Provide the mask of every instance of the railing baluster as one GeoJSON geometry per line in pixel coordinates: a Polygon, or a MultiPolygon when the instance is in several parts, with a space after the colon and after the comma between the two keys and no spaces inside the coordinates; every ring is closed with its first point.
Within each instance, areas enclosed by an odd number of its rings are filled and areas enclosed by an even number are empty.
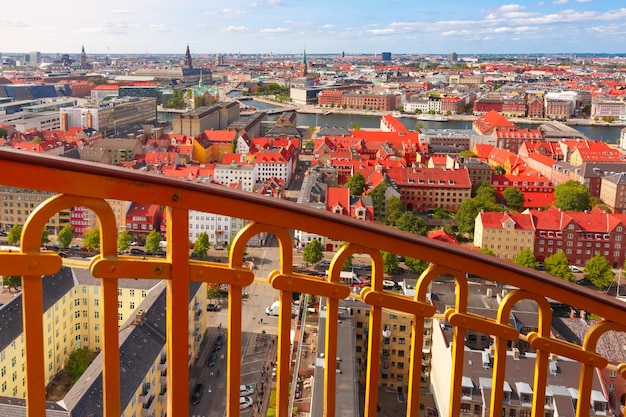
{"type": "Polygon", "coordinates": [[[167,345],[167,359],[170,366],[167,375],[167,416],[187,416],[189,412],[188,390],[189,382],[188,357],[188,333],[189,273],[188,260],[189,256],[188,235],[188,213],[186,209],[167,207],[167,258],[171,263],[172,272],[171,279],[167,281],[166,311],[167,345]]]}

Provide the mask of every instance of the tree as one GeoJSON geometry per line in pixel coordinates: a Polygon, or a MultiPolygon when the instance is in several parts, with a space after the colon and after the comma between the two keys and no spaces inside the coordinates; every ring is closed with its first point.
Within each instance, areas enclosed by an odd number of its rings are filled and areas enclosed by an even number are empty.
{"type": "Polygon", "coordinates": [[[198,236],[194,244],[193,252],[200,258],[205,258],[209,249],[210,249],[210,244],[208,234],[205,232],[201,232],[198,236]]]}
{"type": "Polygon", "coordinates": [[[614,276],[609,261],[604,256],[597,254],[587,262],[584,270],[586,278],[590,281],[598,288],[603,289],[608,287],[614,282],[614,276]]]}
{"type": "Polygon", "coordinates": [[[7,240],[9,244],[14,245],[18,244],[20,241],[23,228],[23,226],[19,224],[14,224],[9,231],[7,236],[7,240]]]}
{"type": "Polygon", "coordinates": [[[81,349],[77,349],[71,353],[69,359],[68,358],[67,370],[72,377],[72,384],[74,384],[87,369],[95,357],[94,352],[87,350],[81,349]]]}
{"type": "Polygon", "coordinates": [[[525,248],[516,255],[515,260],[516,264],[525,266],[533,269],[537,269],[538,263],[531,249],[529,248],[525,248]]]}
{"type": "Polygon", "coordinates": [[[391,226],[395,226],[398,220],[405,210],[404,206],[400,199],[394,196],[393,196],[386,200],[386,216],[385,223],[391,226]]]}
{"type": "Polygon", "coordinates": [[[506,172],[505,168],[499,165],[494,168],[494,174],[498,175],[502,175],[506,173],[506,172]]]}
{"type": "Polygon", "coordinates": [[[361,127],[359,123],[358,122],[354,122],[356,123],[353,123],[352,128],[353,130],[358,131],[362,128],[361,127]]]}
{"type": "Polygon", "coordinates": [[[127,250],[129,248],[130,244],[133,240],[133,237],[126,229],[119,234],[117,241],[117,245],[118,251],[123,252],[127,250]]]}
{"type": "MultiPolygon", "coordinates": [[[[347,256],[349,257],[345,260],[343,266],[342,264],[342,269],[346,270],[351,268],[353,263],[353,256],[347,256]]],[[[342,247],[344,247],[348,245],[350,243],[348,242],[344,242],[342,245],[342,247]]]]}
{"type": "Polygon", "coordinates": [[[385,273],[390,273],[399,266],[398,265],[397,255],[393,253],[383,251],[382,253],[383,263],[383,269],[385,273]]]}
{"type": "Polygon", "coordinates": [[[185,106],[185,102],[183,96],[183,94],[181,90],[174,90],[171,100],[170,98],[167,103],[167,107],[176,108],[184,108],[185,106]]]}
{"type": "Polygon", "coordinates": [[[59,232],[57,236],[57,242],[60,248],[68,248],[74,238],[74,230],[70,224],[66,224],[59,232]]]}
{"type": "Polygon", "coordinates": [[[556,253],[546,258],[544,262],[544,267],[546,272],[555,277],[571,282],[575,281],[574,275],[569,268],[569,262],[566,256],[562,250],[560,250],[556,253]]]}
{"type": "Polygon", "coordinates": [[[466,158],[471,158],[476,157],[478,156],[471,151],[469,150],[464,150],[459,153],[459,157],[466,158]]]}
{"type": "Polygon", "coordinates": [[[160,251],[160,243],[163,239],[162,235],[155,229],[153,229],[146,238],[145,246],[147,253],[155,253],[160,251]]]}
{"type": "Polygon", "coordinates": [[[362,173],[358,172],[349,178],[347,182],[345,183],[345,187],[350,188],[350,195],[356,196],[360,196],[363,194],[365,187],[365,179],[362,173]]]}
{"type": "Polygon", "coordinates": [[[214,284],[208,284],[207,287],[207,299],[210,300],[218,298],[220,298],[221,294],[219,288],[214,284]]]}
{"type": "Polygon", "coordinates": [[[425,261],[418,259],[414,258],[406,257],[404,262],[407,267],[419,274],[421,274],[429,265],[429,263],[425,261]]]}
{"type": "Polygon", "coordinates": [[[21,276],[18,276],[11,275],[7,276],[3,276],[2,284],[4,288],[5,286],[9,288],[9,292],[12,288],[17,291],[21,285],[21,276]]]}
{"type": "Polygon", "coordinates": [[[495,252],[493,252],[490,248],[486,247],[483,247],[479,249],[478,252],[489,255],[494,256],[496,256],[495,252]]]}
{"type": "Polygon", "coordinates": [[[49,235],[50,233],[49,231],[45,226],[42,231],[41,240],[42,247],[50,243],[49,235]]]}
{"type": "Polygon", "coordinates": [[[433,211],[432,219],[449,219],[452,217],[447,211],[440,207],[436,207],[433,211]]]}
{"type": "Polygon", "coordinates": [[[521,210],[524,205],[524,196],[521,190],[517,188],[513,187],[509,187],[504,190],[503,195],[507,206],[513,209],[517,210],[521,210]]]}
{"type": "Polygon", "coordinates": [[[569,180],[562,184],[557,185],[555,188],[554,195],[556,199],[554,205],[564,211],[583,211],[589,209],[590,205],[590,195],[585,185],[573,180],[569,180]]]}
{"type": "Polygon", "coordinates": [[[473,234],[475,223],[475,219],[481,210],[498,212],[502,211],[501,206],[497,204],[495,190],[487,181],[480,181],[476,190],[476,196],[473,198],[465,199],[461,204],[455,216],[458,223],[458,230],[460,234],[473,234]]]}
{"type": "Polygon", "coordinates": [[[397,221],[395,227],[400,230],[423,236],[427,234],[427,229],[426,225],[424,221],[421,217],[418,217],[411,212],[406,210],[400,217],[397,221]]]}
{"type": "Polygon", "coordinates": [[[8,136],[8,131],[6,129],[2,128],[0,128],[0,137],[6,139],[8,136]]]}
{"type": "Polygon", "coordinates": [[[83,245],[86,249],[90,251],[98,249],[100,246],[100,232],[99,228],[95,228],[86,232],[84,236],[83,245]]]}
{"type": "Polygon", "coordinates": [[[306,245],[303,250],[302,257],[305,262],[312,264],[319,262],[323,257],[323,247],[320,241],[316,239],[314,239],[306,245]]]}
{"type": "Polygon", "coordinates": [[[206,106],[206,101],[204,97],[202,96],[196,96],[198,97],[194,97],[194,108],[196,108],[206,106]]]}

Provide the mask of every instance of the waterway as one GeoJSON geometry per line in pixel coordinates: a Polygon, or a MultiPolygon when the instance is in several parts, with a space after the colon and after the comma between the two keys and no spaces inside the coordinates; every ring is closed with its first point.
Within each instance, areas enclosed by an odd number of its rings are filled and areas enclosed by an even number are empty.
{"type": "MultiPolygon", "coordinates": [[[[334,113],[326,115],[320,114],[311,114],[297,113],[297,126],[309,126],[314,125],[322,127],[345,127],[351,129],[356,123],[362,128],[380,128],[380,116],[376,115],[365,115],[334,113]]],[[[618,143],[622,126],[598,126],[582,125],[572,127],[585,135],[590,139],[604,141],[608,143],[614,144],[618,143]]],[[[413,118],[403,117],[398,118],[408,129],[413,130],[417,128],[432,129],[472,129],[472,123],[468,121],[464,121],[450,120],[446,122],[420,121],[413,118]]],[[[254,107],[261,111],[278,107],[272,104],[251,99],[244,102],[249,106],[254,107]]],[[[520,123],[518,127],[536,128],[538,124],[530,124],[520,123]]],[[[230,97],[237,97],[242,95],[239,91],[234,91],[229,94],[230,97]]],[[[275,116],[269,116],[267,120],[273,120],[275,116]]]]}

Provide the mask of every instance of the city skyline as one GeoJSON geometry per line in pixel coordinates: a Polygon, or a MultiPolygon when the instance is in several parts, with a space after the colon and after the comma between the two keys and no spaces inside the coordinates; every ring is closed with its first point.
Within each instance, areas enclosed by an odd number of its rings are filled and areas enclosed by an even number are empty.
{"type": "Polygon", "coordinates": [[[0,53],[39,51],[46,53],[79,53],[83,44],[88,54],[105,54],[182,53],[187,43],[194,54],[233,53],[290,54],[301,53],[304,48],[309,53],[379,54],[384,51],[400,54],[408,53],[443,54],[454,51],[459,54],[594,53],[620,53],[626,37],[626,10],[618,0],[558,0],[527,3],[486,0],[475,2],[452,0],[444,3],[424,5],[395,0],[384,4],[368,0],[360,1],[302,3],[294,0],[235,0],[202,4],[187,1],[176,5],[161,0],[128,3],[117,0],[110,1],[95,13],[76,0],[67,1],[60,16],[58,5],[37,0],[25,16],[22,5],[8,3],[0,21],[0,37],[11,40],[2,45],[0,53]]]}

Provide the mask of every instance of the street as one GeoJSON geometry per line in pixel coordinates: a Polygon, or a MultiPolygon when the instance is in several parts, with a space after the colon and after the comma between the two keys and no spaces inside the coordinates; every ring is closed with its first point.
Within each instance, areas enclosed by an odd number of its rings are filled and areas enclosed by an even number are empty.
{"type": "MultiPolygon", "coordinates": [[[[241,385],[254,385],[253,405],[241,410],[242,417],[264,415],[271,390],[272,381],[268,371],[270,362],[276,360],[276,351],[277,317],[267,316],[264,310],[278,298],[278,292],[268,285],[254,283],[244,290],[249,296],[243,303],[242,332],[241,385]]],[[[203,383],[204,391],[199,404],[190,406],[190,416],[199,417],[221,417],[225,416],[226,390],[226,353],[227,300],[222,299],[220,311],[207,311],[208,317],[207,340],[195,365],[190,368],[190,382],[189,387],[190,393],[197,383],[203,383]],[[224,343],[221,349],[217,351],[217,359],[214,366],[209,367],[207,363],[215,341],[220,334],[224,336],[224,343]]],[[[257,267],[254,271],[257,278],[266,279],[270,271],[278,267],[278,247],[247,248],[247,258],[251,258],[257,267]]]]}

